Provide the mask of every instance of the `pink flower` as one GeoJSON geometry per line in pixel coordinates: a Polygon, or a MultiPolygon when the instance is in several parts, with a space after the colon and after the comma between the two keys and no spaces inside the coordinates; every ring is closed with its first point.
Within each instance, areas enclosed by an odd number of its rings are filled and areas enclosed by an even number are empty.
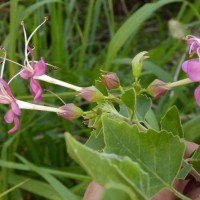
{"type": "MultiPolygon", "coordinates": [[[[188,75],[189,79],[195,82],[196,82],[200,81],[200,63],[199,59],[192,59],[190,60],[184,61],[182,65],[182,70],[188,75]]],[[[195,90],[195,92],[194,95],[197,103],[200,107],[200,86],[198,86],[195,90]]]]}
{"type": "Polygon", "coordinates": [[[190,38],[186,38],[186,40],[189,46],[189,54],[193,52],[195,52],[199,57],[200,55],[200,37],[195,36],[191,35],[191,36],[188,37],[190,38]]]}
{"type": "Polygon", "coordinates": [[[42,89],[39,83],[34,78],[34,76],[41,76],[45,74],[46,72],[46,65],[43,59],[42,58],[36,63],[32,62],[31,65],[33,66],[31,66],[33,70],[32,71],[28,69],[22,69],[20,75],[23,79],[27,79],[30,80],[30,91],[32,94],[36,103],[39,103],[41,101],[42,97],[42,89]]]}
{"type": "Polygon", "coordinates": [[[43,59],[41,58],[39,61],[35,62],[34,59],[34,54],[32,49],[30,48],[29,43],[31,39],[34,34],[47,20],[46,16],[44,20],[37,28],[36,26],[36,28],[29,37],[28,39],[27,36],[24,24],[22,21],[23,32],[24,30],[25,46],[25,56],[24,65],[22,69],[21,70],[20,76],[24,79],[30,80],[30,91],[32,94],[36,103],[38,103],[41,101],[42,97],[42,89],[40,85],[34,78],[34,76],[41,76],[45,74],[46,72],[46,65],[43,59]],[[28,58],[30,54],[31,58],[31,60],[30,62],[28,58]]]}
{"type": "Polygon", "coordinates": [[[7,83],[1,78],[0,79],[0,103],[3,104],[9,104],[11,105],[11,109],[5,114],[4,119],[6,122],[7,123],[14,123],[14,127],[8,131],[8,133],[12,133],[18,130],[19,126],[19,121],[18,117],[21,115],[21,111],[17,103],[16,104],[16,99],[14,98],[10,89],[7,83]]]}

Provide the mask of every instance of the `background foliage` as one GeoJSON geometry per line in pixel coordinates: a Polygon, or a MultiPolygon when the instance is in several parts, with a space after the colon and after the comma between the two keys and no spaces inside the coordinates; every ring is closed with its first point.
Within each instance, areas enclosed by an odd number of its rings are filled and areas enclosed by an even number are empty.
{"type": "MultiPolygon", "coordinates": [[[[35,27],[43,21],[44,16],[49,16],[49,21],[37,32],[32,41],[35,47],[35,58],[43,57],[46,62],[59,66],[57,70],[48,67],[48,74],[52,76],[80,86],[86,86],[94,84],[94,80],[98,78],[100,69],[117,71],[123,85],[127,86],[133,81],[131,75],[131,58],[140,51],[149,51],[150,59],[145,63],[142,78],[142,84],[146,86],[157,77],[166,82],[183,78],[185,76],[180,69],[181,63],[186,57],[186,45],[180,38],[185,35],[190,34],[198,35],[200,16],[198,12],[200,5],[200,1],[168,0],[151,1],[99,0],[86,1],[66,0],[57,0],[27,1],[12,0],[8,1],[1,1],[0,8],[0,45],[6,48],[9,58],[21,62],[23,58],[24,43],[23,34],[20,23],[23,19],[29,35],[35,27]],[[174,26],[174,22],[179,23],[174,26]]],[[[83,124],[81,120],[77,120],[72,123],[63,120],[53,114],[29,111],[23,111],[23,115],[20,117],[21,125],[20,131],[12,135],[7,135],[8,128],[3,121],[3,114],[1,114],[0,141],[1,156],[0,163],[1,168],[0,175],[0,198],[12,200],[21,199],[73,199],[75,195],[81,197],[91,178],[87,176],[81,167],[74,163],[67,154],[63,133],[68,132],[72,134],[81,142],[85,142],[91,131],[83,124]]],[[[179,109],[186,139],[198,142],[200,138],[199,127],[199,110],[193,98],[193,91],[196,84],[186,87],[179,87],[158,100],[154,101],[153,107],[157,117],[160,118],[174,103],[179,109]]],[[[75,93],[59,87],[42,83],[43,87],[55,92],[67,102],[74,102],[86,110],[88,105],[82,103],[75,93]]],[[[27,95],[27,86],[18,78],[10,85],[18,99],[31,101],[32,97],[27,95]]],[[[43,99],[43,104],[56,105],[62,105],[53,95],[46,93],[43,99]]],[[[5,78],[9,79],[18,71],[17,66],[7,63],[5,78]]],[[[6,107],[0,105],[1,113],[5,113],[6,107]]]]}

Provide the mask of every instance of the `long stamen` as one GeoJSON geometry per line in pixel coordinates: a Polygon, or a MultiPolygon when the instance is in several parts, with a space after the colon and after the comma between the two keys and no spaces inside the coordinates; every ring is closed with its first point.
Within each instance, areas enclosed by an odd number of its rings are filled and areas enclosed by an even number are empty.
{"type": "Polygon", "coordinates": [[[54,95],[65,105],[66,104],[62,98],[60,97],[55,93],[49,90],[45,89],[43,90],[46,91],[54,95]]]}
{"type": "Polygon", "coordinates": [[[5,60],[15,64],[19,66],[24,68],[24,66],[16,62],[6,58],[0,56],[0,58],[5,59],[5,60]]]}
{"type": "Polygon", "coordinates": [[[30,42],[30,40],[36,31],[48,20],[48,17],[45,17],[43,22],[37,27],[35,29],[32,33],[27,40],[27,45],[28,47],[28,43],[30,42]]]}
{"type": "Polygon", "coordinates": [[[8,85],[19,75],[21,74],[19,73],[21,73],[26,69],[24,69],[19,72],[9,80],[8,85]]]}
{"type": "Polygon", "coordinates": [[[28,57],[28,45],[31,39],[35,33],[48,19],[49,18],[45,17],[43,22],[37,27],[35,29],[31,34],[27,40],[27,37],[24,24],[23,22],[22,24],[24,32],[25,42],[25,59],[27,63],[27,66],[32,69],[31,65],[29,64],[28,57]]]}
{"type": "Polygon", "coordinates": [[[2,56],[3,60],[1,71],[1,78],[3,78],[4,69],[5,65],[6,57],[6,52],[4,48],[1,48],[1,50],[4,50],[4,56],[3,58],[2,56]]]}
{"type": "MultiPolygon", "coordinates": [[[[57,68],[55,69],[59,68],[56,66],[45,62],[46,65],[52,67],[53,68],[57,68]]],[[[39,61],[34,61],[34,63],[37,63],[39,61]]],[[[29,63],[31,62],[33,61],[29,61],[29,63]]]]}
{"type": "Polygon", "coordinates": [[[189,54],[191,54],[192,50],[193,47],[195,42],[192,42],[191,46],[190,44],[189,54]]]}
{"type": "Polygon", "coordinates": [[[32,68],[28,62],[28,58],[27,45],[28,44],[27,41],[27,33],[26,35],[25,25],[23,21],[21,23],[23,30],[25,42],[25,48],[24,52],[25,50],[25,55],[24,66],[27,66],[27,67],[32,69],[32,68]],[[26,64],[27,62],[27,65],[26,64]]]}

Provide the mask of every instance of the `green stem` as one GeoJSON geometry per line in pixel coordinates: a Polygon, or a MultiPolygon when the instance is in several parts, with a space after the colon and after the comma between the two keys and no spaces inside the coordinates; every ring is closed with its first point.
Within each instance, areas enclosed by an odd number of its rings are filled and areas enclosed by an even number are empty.
{"type": "Polygon", "coordinates": [[[111,100],[119,104],[120,105],[122,105],[123,104],[121,100],[120,99],[116,97],[111,95],[112,96],[109,96],[103,97],[107,100],[111,100]]]}
{"type": "MultiPolygon", "coordinates": [[[[196,181],[200,182],[200,176],[198,172],[192,167],[191,172],[190,170],[190,174],[196,179],[196,181]]],[[[183,166],[190,164],[185,160],[183,160],[183,166]]]]}

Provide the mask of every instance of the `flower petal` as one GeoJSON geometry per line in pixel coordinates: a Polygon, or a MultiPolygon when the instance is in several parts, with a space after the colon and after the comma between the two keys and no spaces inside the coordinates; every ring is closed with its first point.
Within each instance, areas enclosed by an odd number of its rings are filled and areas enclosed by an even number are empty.
{"type": "Polygon", "coordinates": [[[200,86],[198,86],[195,90],[194,95],[197,103],[200,107],[200,86]]]}
{"type": "Polygon", "coordinates": [[[23,69],[22,67],[20,75],[22,78],[27,80],[27,79],[31,78],[33,74],[29,71],[27,69],[23,69]]]}
{"type": "Polygon", "coordinates": [[[31,78],[30,81],[30,90],[34,98],[34,100],[37,104],[38,103],[41,101],[42,97],[42,89],[40,85],[35,79],[31,78]]]}
{"type": "Polygon", "coordinates": [[[39,76],[44,75],[46,72],[46,65],[43,59],[42,58],[33,66],[34,70],[34,75],[39,76]]]}
{"type": "Polygon", "coordinates": [[[7,98],[5,96],[1,91],[0,89],[0,104],[10,104],[10,100],[7,98]]]}
{"type": "Polygon", "coordinates": [[[200,63],[199,59],[190,59],[192,60],[185,61],[182,66],[183,71],[185,71],[188,75],[189,78],[193,81],[200,81],[200,63]]]}
{"type": "Polygon", "coordinates": [[[9,111],[8,110],[4,116],[4,120],[7,122],[5,123],[12,123],[14,119],[15,116],[12,110],[11,108],[9,111]]]}
{"type": "Polygon", "coordinates": [[[11,103],[11,108],[14,114],[20,116],[21,114],[21,110],[19,108],[18,103],[17,105],[16,101],[13,100],[11,103]]]}
{"type": "Polygon", "coordinates": [[[14,127],[7,132],[10,134],[16,132],[19,128],[19,121],[18,117],[15,116],[14,119],[14,127]]]}
{"type": "Polygon", "coordinates": [[[185,60],[182,64],[182,69],[186,74],[187,72],[188,61],[188,59],[186,62],[185,60]]]}
{"type": "Polygon", "coordinates": [[[32,65],[33,67],[34,63],[34,55],[33,51],[31,47],[27,46],[27,49],[31,56],[32,60],[31,66],[32,65]]]}
{"type": "Polygon", "coordinates": [[[0,82],[3,86],[10,98],[11,97],[13,100],[14,98],[11,91],[9,86],[8,85],[6,81],[5,81],[1,78],[0,77],[0,82]]]}

